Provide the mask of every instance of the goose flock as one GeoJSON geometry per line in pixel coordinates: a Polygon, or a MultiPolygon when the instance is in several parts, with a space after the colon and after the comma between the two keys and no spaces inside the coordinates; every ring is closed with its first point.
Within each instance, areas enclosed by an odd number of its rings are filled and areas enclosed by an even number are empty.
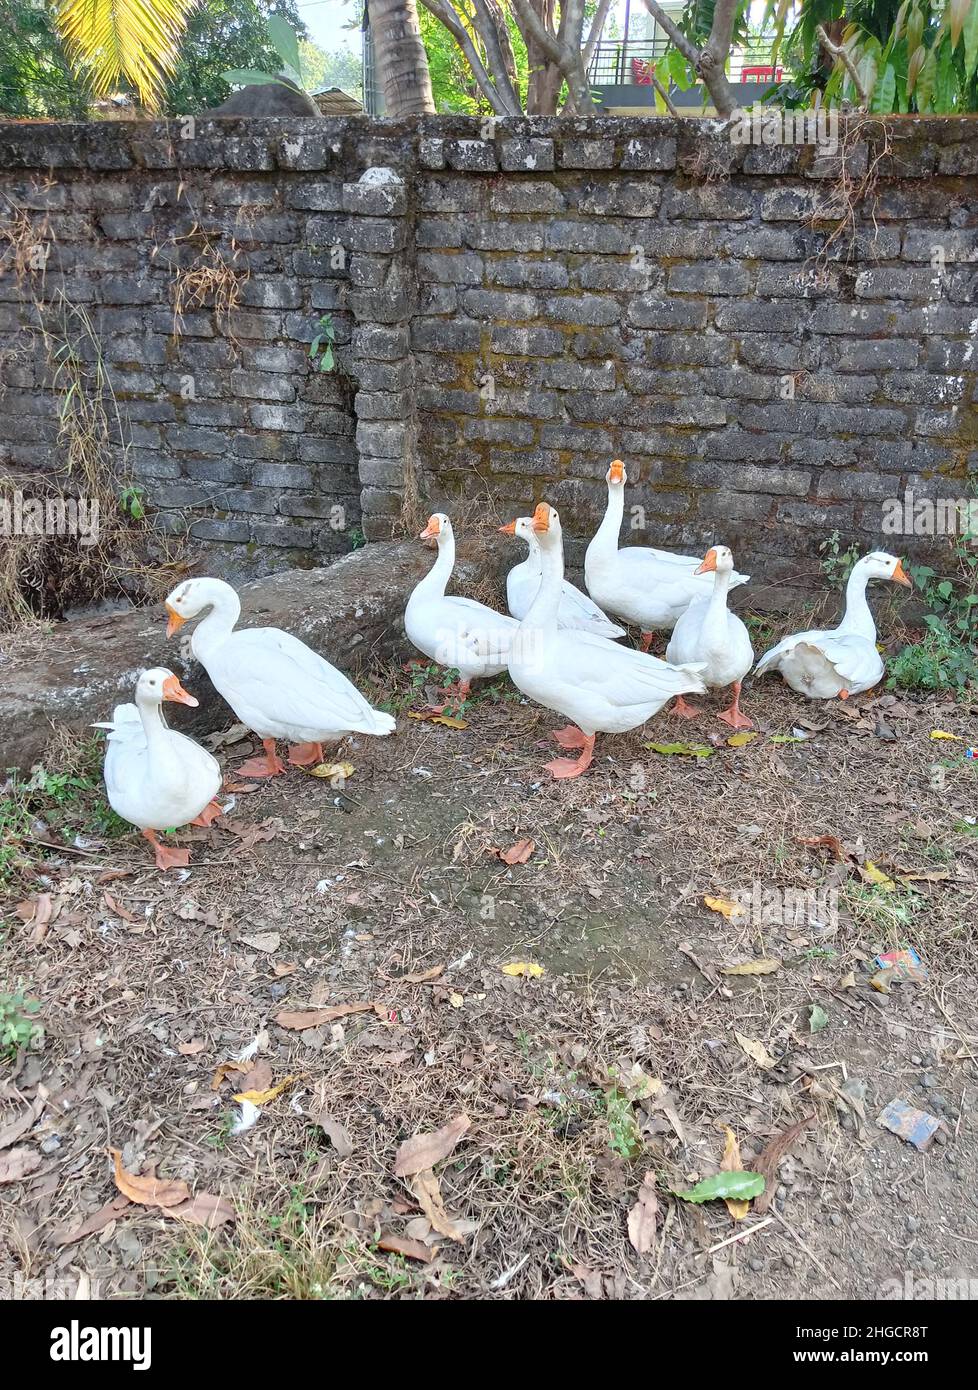
{"type": "MultiPolygon", "coordinates": [[[[454,532],[448,515],[433,513],[420,537],[436,544],[435,562],[408,599],[404,617],[406,636],[429,659],[460,674],[445,702],[465,700],[473,680],[508,672],[513,684],[529,699],[571,721],[552,736],[564,754],[545,765],[555,779],[577,778],[592,762],[596,736],[635,730],[673,701],[671,712],[691,720],[703,713],[684,698],[729,689],[731,705],[717,716],[736,730],[751,726],[740,705],[741,685],[755,661],[746,625],[728,607],[728,591],[750,580],[736,571],[729,547],[713,545],[702,559],[642,546],[619,547],[627,474],[617,459],[606,473],[608,509],[585,554],[586,595],[564,578],[563,541],[559,513],[545,502],[499,530],[526,542],[528,557],[510,570],[507,583],[508,616],[474,600],[447,594],[455,562],[454,532]],[[647,650],[658,632],[671,632],[663,661],[647,650]],[[625,629],[615,619],[641,629],[640,647],[624,646],[625,629]]],[[[262,743],[264,751],[237,770],[251,779],[285,774],[277,741],[288,743],[288,762],[303,768],[323,763],[323,746],[355,733],[384,736],[395,732],[395,718],[373,707],[342,673],[297,638],[276,628],[235,629],[241,605],[232,586],[216,578],[184,580],[167,597],[168,637],[199,616],[190,644],[194,655],[236,716],[262,743]]],[[[223,810],[216,798],[223,782],[218,762],[193,740],[167,727],[161,709],[166,701],[197,705],[170,669],[156,668],[140,674],[133,703],[116,706],[108,731],[104,772],[109,804],[152,843],[159,869],[187,866],[190,852],[160,843],[158,832],[189,824],[208,825],[223,810]]],[[[847,698],[876,686],[884,672],[865,589],[872,578],[911,585],[899,558],[877,550],[858,560],[848,579],[844,616],[836,629],[806,631],[785,638],[762,657],[754,674],[777,670],[793,690],[812,699],[847,698]]]]}

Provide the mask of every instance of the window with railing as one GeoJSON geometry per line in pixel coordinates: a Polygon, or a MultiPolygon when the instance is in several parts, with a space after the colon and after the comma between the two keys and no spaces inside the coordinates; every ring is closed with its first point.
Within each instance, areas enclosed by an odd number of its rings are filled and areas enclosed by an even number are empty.
{"type": "MultiPolygon", "coordinates": [[[[598,86],[651,85],[651,69],[664,57],[670,42],[664,37],[653,38],[602,40],[597,43],[592,56],[588,74],[591,85],[598,86]]],[[[727,68],[730,81],[736,83],[780,83],[783,79],[783,68],[770,64],[770,53],[774,35],[761,37],[748,47],[731,53],[727,68]]]]}

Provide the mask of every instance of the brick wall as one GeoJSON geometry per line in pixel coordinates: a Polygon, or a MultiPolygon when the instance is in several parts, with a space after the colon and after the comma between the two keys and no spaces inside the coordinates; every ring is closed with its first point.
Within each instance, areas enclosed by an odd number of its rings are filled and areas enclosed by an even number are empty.
{"type": "MultiPolygon", "coordinates": [[[[808,145],[736,145],[711,122],[611,119],[495,122],[443,117],[422,122],[197,122],[189,139],[180,125],[0,126],[0,192],[54,235],[45,280],[91,310],[132,435],[134,470],[167,524],[186,525],[228,569],[251,572],[347,549],[348,535],[330,524],[335,505],[372,539],[396,532],[406,490],[412,513],[466,499],[508,518],[544,495],[562,509],[576,561],[605,504],[603,475],[612,456],[627,460],[640,539],[697,549],[723,538],[757,575],[810,575],[826,533],[879,545],[881,500],[901,493],[960,496],[978,467],[974,354],[978,330],[978,122],[974,118],[876,121],[843,134],[843,153],[831,157],[808,145]],[[249,279],[228,324],[206,304],[172,333],[174,264],[192,268],[202,244],[195,223],[249,279]],[[336,324],[338,371],[311,371],[305,349],[324,311],[336,324]],[[871,171],[873,188],[839,232],[842,170],[855,185],[871,171]]],[[[8,466],[30,470],[55,463],[51,398],[37,365],[16,352],[31,312],[10,272],[0,277],[0,347],[4,354],[0,441],[8,466]]]]}

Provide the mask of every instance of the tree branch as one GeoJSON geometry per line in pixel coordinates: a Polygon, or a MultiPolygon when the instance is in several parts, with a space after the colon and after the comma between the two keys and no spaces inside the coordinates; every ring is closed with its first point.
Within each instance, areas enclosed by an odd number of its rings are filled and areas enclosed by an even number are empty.
{"type": "Polygon", "coordinates": [[[461,49],[483,94],[492,106],[494,113],[501,116],[521,114],[519,106],[513,98],[508,98],[498,89],[487,71],[469,34],[460,21],[457,13],[447,0],[421,0],[425,6],[453,36],[461,49]]]}
{"type": "Polygon", "coordinates": [[[518,94],[512,81],[500,40],[498,24],[503,21],[492,12],[485,0],[472,0],[475,12],[475,23],[483,42],[496,86],[507,104],[513,106],[512,114],[519,114],[521,110],[518,94]]]}
{"type": "Polygon", "coordinates": [[[583,65],[586,71],[590,65],[596,46],[599,41],[611,2],[611,0],[600,0],[593,20],[590,33],[584,49],[583,60],[583,65]]]}
{"type": "Polygon", "coordinates": [[[679,117],[680,113],[672,101],[670,95],[650,65],[650,81],[655,90],[659,93],[671,115],[675,117],[679,117]]]}
{"type": "Polygon", "coordinates": [[[702,50],[697,50],[654,0],[644,0],[644,5],[669,36],[675,46],[693,66],[702,80],[719,115],[726,119],[738,107],[733,90],[726,76],[725,67],[731,44],[733,31],[740,0],[716,0],[710,36],[702,50]]]}
{"type": "Polygon", "coordinates": [[[837,45],[829,38],[824,25],[819,25],[816,32],[823,45],[831,56],[842,63],[849,75],[854,85],[862,111],[867,109],[869,99],[860,79],[856,67],[844,46],[837,45]]]}
{"type": "Polygon", "coordinates": [[[700,54],[696,48],[677,27],[672,19],[660,7],[655,0],[644,0],[645,7],[660,26],[666,33],[679,52],[698,70],[700,54]]]}

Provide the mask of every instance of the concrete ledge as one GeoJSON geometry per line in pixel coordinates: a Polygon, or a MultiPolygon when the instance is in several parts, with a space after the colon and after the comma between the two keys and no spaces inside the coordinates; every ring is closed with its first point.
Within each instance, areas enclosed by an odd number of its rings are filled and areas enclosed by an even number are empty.
{"type": "MultiPolygon", "coordinates": [[[[113,705],[131,698],[139,671],[158,664],[174,669],[201,704],[196,711],[173,705],[167,712],[171,725],[199,737],[232,720],[232,713],[196,662],[180,660],[180,639],[167,640],[162,606],[58,625],[49,634],[30,632],[12,639],[0,661],[3,698],[0,704],[0,770],[29,768],[41,755],[55,725],[87,732],[91,723],[110,717],[113,705]]],[[[403,610],[410,591],[432,563],[433,556],[415,541],[370,544],[326,568],[281,572],[240,587],[243,626],[275,626],[293,632],[350,676],[373,657],[405,659],[409,649],[403,628],[403,610]]],[[[478,578],[480,562],[461,559],[455,577],[462,586],[478,578]]]]}

